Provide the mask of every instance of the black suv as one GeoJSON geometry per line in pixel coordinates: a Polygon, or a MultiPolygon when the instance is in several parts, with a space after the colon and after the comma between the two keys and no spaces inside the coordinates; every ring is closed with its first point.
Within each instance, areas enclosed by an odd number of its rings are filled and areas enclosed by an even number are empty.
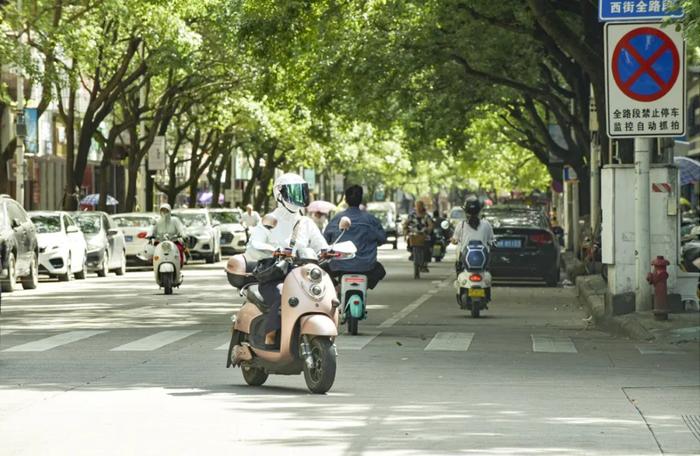
{"type": "Polygon", "coordinates": [[[37,287],[38,281],[38,246],[36,232],[34,225],[21,205],[7,195],[0,195],[0,284],[3,291],[15,291],[17,280],[20,279],[24,289],[33,289],[37,287]]]}

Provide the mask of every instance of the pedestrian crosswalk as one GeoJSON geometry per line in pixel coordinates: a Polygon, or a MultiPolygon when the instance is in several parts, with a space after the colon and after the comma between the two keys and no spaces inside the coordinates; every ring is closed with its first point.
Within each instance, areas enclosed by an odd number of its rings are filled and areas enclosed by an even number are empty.
{"type": "MultiPolygon", "coordinates": [[[[228,334],[217,331],[190,328],[180,329],[157,329],[131,328],[83,330],[74,330],[51,334],[51,332],[35,332],[25,329],[11,329],[3,328],[0,352],[15,353],[45,352],[59,349],[64,350],[84,348],[86,343],[97,350],[106,350],[110,352],[151,352],[173,346],[184,347],[201,347],[205,350],[223,351],[229,348],[228,334]]],[[[436,332],[429,337],[422,336],[410,343],[404,338],[404,343],[397,341],[397,336],[384,334],[380,326],[373,329],[366,329],[356,336],[342,334],[335,340],[339,352],[367,350],[376,347],[409,347],[426,352],[444,353],[471,352],[496,352],[515,349],[519,353],[526,351],[542,354],[578,355],[591,352],[585,339],[577,340],[568,336],[552,334],[517,334],[495,339],[491,335],[472,332],[436,332]]],[[[650,356],[681,355],[688,352],[677,348],[655,344],[634,345],[629,343],[624,350],[650,356]]],[[[621,350],[618,346],[611,346],[610,350],[621,350]]]]}

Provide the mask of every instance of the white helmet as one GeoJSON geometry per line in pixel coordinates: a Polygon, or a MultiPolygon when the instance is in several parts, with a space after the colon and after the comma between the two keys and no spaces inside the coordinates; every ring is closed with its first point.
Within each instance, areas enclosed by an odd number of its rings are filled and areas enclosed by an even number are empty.
{"type": "Polygon", "coordinates": [[[159,211],[163,211],[164,210],[168,212],[169,213],[171,213],[172,210],[170,205],[168,203],[164,203],[160,205],[159,211]]]}
{"type": "Polygon", "coordinates": [[[274,184],[273,195],[276,201],[290,212],[295,213],[308,206],[310,202],[309,186],[307,182],[299,175],[292,173],[286,173],[277,178],[274,184]]]}

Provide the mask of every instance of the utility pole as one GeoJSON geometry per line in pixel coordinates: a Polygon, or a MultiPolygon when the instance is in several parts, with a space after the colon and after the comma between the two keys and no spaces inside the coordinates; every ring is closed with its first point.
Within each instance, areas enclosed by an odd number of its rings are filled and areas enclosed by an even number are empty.
{"type": "Polygon", "coordinates": [[[635,150],[634,154],[636,183],[635,190],[636,194],[635,201],[635,254],[636,274],[635,303],[636,311],[645,311],[651,309],[651,294],[646,279],[651,259],[650,244],[651,240],[650,229],[650,157],[652,146],[652,140],[638,137],[634,140],[635,150]]]}
{"type": "MultiPolygon", "coordinates": [[[[137,204],[141,211],[146,211],[148,206],[147,201],[147,186],[149,182],[148,176],[147,159],[147,152],[146,154],[139,164],[139,169],[137,175],[137,204]]],[[[141,138],[139,141],[139,146],[142,151],[145,146],[146,138],[146,123],[142,116],[139,126],[139,134],[141,138]]],[[[142,85],[139,91],[139,106],[143,109],[146,103],[146,90],[144,81],[142,81],[142,85]]],[[[141,58],[145,58],[143,42],[141,45],[141,58]]]]}
{"type": "MultiPolygon", "coordinates": [[[[15,162],[16,170],[15,178],[16,180],[16,199],[23,207],[25,204],[25,148],[26,124],[24,114],[24,82],[21,68],[17,68],[17,85],[16,140],[15,162]]],[[[23,7],[22,0],[17,0],[17,10],[21,13],[23,7]]],[[[22,40],[22,30],[18,31],[18,40],[21,46],[22,40]]]]}

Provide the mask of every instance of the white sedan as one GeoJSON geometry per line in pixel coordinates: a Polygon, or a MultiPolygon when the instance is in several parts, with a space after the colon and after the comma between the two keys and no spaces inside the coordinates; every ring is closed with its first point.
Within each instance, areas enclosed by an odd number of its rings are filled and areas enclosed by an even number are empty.
{"type": "Polygon", "coordinates": [[[155,225],[159,219],[159,215],[155,213],[123,213],[114,215],[113,214],[112,219],[121,230],[125,236],[127,262],[137,264],[142,264],[148,262],[142,260],[144,251],[149,243],[149,238],[153,233],[155,225]]]}
{"type": "Polygon", "coordinates": [[[73,275],[76,279],[84,279],[86,275],[86,270],[87,247],[85,239],[79,227],[68,213],[60,211],[38,211],[28,213],[36,228],[39,251],[39,272],[57,278],[61,281],[69,281],[73,275]]]}

